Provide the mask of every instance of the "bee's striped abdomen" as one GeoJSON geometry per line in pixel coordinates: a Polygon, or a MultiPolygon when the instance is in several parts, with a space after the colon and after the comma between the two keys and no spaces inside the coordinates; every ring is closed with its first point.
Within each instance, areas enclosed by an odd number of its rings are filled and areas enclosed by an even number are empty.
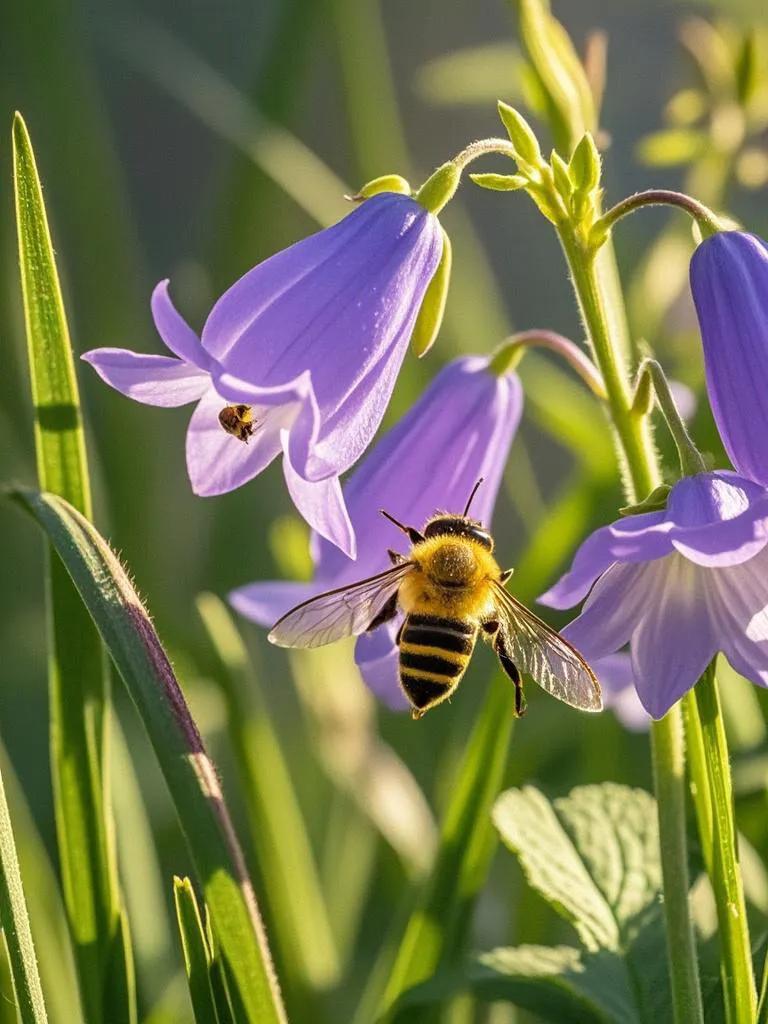
{"type": "Polygon", "coordinates": [[[467,666],[475,644],[477,627],[460,619],[452,619],[420,614],[410,614],[406,619],[400,639],[399,663],[401,684],[406,695],[416,709],[423,712],[446,697],[456,687],[467,666]]]}

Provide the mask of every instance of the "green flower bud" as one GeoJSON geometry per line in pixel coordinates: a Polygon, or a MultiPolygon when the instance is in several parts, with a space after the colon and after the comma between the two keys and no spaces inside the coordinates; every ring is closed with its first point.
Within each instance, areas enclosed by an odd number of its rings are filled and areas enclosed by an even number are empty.
{"type": "Polygon", "coordinates": [[[470,174],[471,181],[483,188],[499,191],[512,191],[524,188],[528,185],[529,180],[522,175],[505,175],[493,173],[477,173],[475,174],[470,174]]]}
{"type": "Polygon", "coordinates": [[[555,186],[560,195],[567,201],[571,194],[573,187],[568,166],[565,162],[554,149],[551,154],[550,162],[555,186]]]}
{"type": "Polygon", "coordinates": [[[396,174],[391,174],[378,177],[367,183],[354,195],[349,198],[358,202],[376,195],[387,192],[410,195],[412,190],[408,181],[401,176],[396,174]]]}
{"type": "Polygon", "coordinates": [[[443,244],[442,255],[436,271],[425,293],[411,338],[411,349],[418,358],[424,356],[432,346],[439,332],[442,322],[449,286],[452,262],[452,246],[447,233],[442,229],[443,244]]]}
{"type": "Polygon", "coordinates": [[[520,157],[521,161],[534,167],[541,165],[541,152],[536,136],[526,120],[512,107],[498,100],[498,111],[516,153],[520,157]]]}
{"type": "Polygon", "coordinates": [[[573,152],[568,168],[569,175],[575,189],[582,192],[590,193],[597,189],[600,183],[601,171],[601,161],[600,156],[591,133],[587,132],[583,136],[573,152]]]}
{"type": "Polygon", "coordinates": [[[439,213],[455,194],[461,178],[461,170],[455,163],[449,162],[440,166],[421,187],[415,195],[415,199],[426,209],[435,214],[439,213]]]}

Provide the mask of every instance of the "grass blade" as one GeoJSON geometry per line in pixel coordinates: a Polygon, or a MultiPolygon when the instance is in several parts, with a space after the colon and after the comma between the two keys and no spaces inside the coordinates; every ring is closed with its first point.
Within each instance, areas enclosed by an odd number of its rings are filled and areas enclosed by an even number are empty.
{"type": "MultiPolygon", "coordinates": [[[[49,666],[52,770],[57,830],[65,902],[74,943],[85,1018],[91,1024],[135,1021],[134,1005],[105,1005],[106,975],[120,930],[121,913],[109,802],[104,783],[104,746],[108,685],[101,643],[61,564],[53,559],[48,566],[47,586],[50,651],[49,666]]],[[[13,126],[15,191],[21,277],[35,419],[35,440],[40,486],[62,496],[85,515],[90,515],[91,498],[77,386],[67,325],[43,199],[30,141],[22,117],[17,114],[13,126]]],[[[123,964],[126,994],[132,990],[130,957],[123,964]]]]}
{"type": "Polygon", "coordinates": [[[214,594],[201,594],[197,600],[197,608],[214,652],[213,673],[223,695],[227,711],[228,731],[237,761],[245,796],[253,843],[261,876],[265,880],[275,936],[288,971],[313,987],[328,987],[337,979],[339,968],[334,941],[310,844],[288,767],[285,761],[241,638],[227,609],[214,594]]]}
{"type": "Polygon", "coordinates": [[[203,888],[205,900],[234,992],[249,1024],[282,1024],[286,1020],[259,911],[214,767],[207,754],[162,645],[133,586],[106,542],[77,510],[55,495],[18,490],[13,496],[36,518],[55,548],[99,630],[107,648],[139,712],[168,785],[203,888]]]}
{"type": "Polygon", "coordinates": [[[490,809],[501,787],[513,722],[513,708],[507,679],[495,676],[460,763],[459,776],[444,817],[438,851],[432,873],[406,926],[384,994],[382,1016],[387,1020],[406,1021],[410,1012],[393,1010],[396,1001],[407,990],[453,962],[462,950],[474,901],[485,879],[495,842],[490,816],[490,809]]]}
{"type": "Polygon", "coordinates": [[[189,879],[174,877],[174,896],[179,930],[189,988],[196,1024],[219,1024],[210,979],[211,958],[194,890],[189,879]]]}
{"type": "Polygon", "coordinates": [[[46,1024],[47,1018],[21,879],[9,812],[2,780],[0,776],[0,920],[5,936],[21,1024],[46,1024]]]}

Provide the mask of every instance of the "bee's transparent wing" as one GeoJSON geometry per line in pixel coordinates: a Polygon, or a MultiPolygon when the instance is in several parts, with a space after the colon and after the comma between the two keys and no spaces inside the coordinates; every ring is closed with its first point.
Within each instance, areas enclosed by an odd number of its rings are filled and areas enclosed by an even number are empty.
{"type": "Polygon", "coordinates": [[[507,592],[501,583],[493,581],[500,624],[512,661],[546,691],[570,706],[588,711],[600,711],[602,707],[600,686],[590,667],[572,645],[507,592]]]}
{"type": "Polygon", "coordinates": [[[308,648],[323,646],[347,636],[354,636],[363,633],[398,589],[402,580],[415,568],[412,562],[404,562],[381,573],[351,585],[327,592],[303,602],[280,618],[269,634],[269,641],[281,647],[308,648]]]}

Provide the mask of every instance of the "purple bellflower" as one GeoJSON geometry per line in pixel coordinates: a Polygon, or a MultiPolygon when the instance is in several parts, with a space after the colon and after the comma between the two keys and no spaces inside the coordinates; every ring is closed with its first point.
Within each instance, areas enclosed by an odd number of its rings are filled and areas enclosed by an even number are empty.
{"type": "MultiPolygon", "coordinates": [[[[389,568],[388,548],[407,551],[407,541],[378,511],[382,507],[404,523],[420,527],[438,509],[461,512],[478,477],[485,479],[472,504],[472,516],[489,525],[508,452],[522,412],[522,387],[514,372],[498,375],[490,371],[488,358],[466,356],[450,363],[437,375],[412,409],[378,442],[346,484],[346,501],[358,542],[357,561],[349,560],[340,550],[315,535],[313,539],[315,574],[312,583],[263,582],[247,585],[230,594],[230,602],[242,615],[268,627],[294,605],[319,593],[352,583],[389,568]]],[[[366,683],[390,708],[405,709],[408,705],[399,688],[395,636],[400,622],[394,621],[356,638],[355,659],[366,683]]]]}
{"type": "Polygon", "coordinates": [[[768,684],[768,490],[730,471],[717,471],[684,478],[673,487],[665,510],[630,516],[594,532],[577,550],[571,569],[539,601],[555,608],[569,608],[589,594],[581,613],[562,633],[592,662],[630,645],[633,677],[641,703],[653,718],[660,718],[694,685],[716,653],[723,652],[734,669],[758,685],[768,684]]]}
{"type": "Polygon", "coordinates": [[[695,251],[690,265],[690,282],[702,336],[708,394],[720,435],[733,465],[742,475],[768,486],[768,310],[768,245],[752,234],[731,231],[717,233],[703,241],[695,251]]]}
{"type": "Polygon", "coordinates": [[[386,410],[424,295],[442,255],[442,230],[436,217],[409,196],[386,192],[368,199],[335,226],[306,238],[256,266],[232,286],[214,305],[199,338],[173,307],[166,282],[157,285],[151,300],[156,329],[173,356],[144,355],[121,349],[101,348],[83,355],[107,383],[130,398],[149,405],[178,406],[197,401],[187,432],[186,454],[189,477],[195,493],[206,496],[227,492],[252,479],[282,452],[286,484],[297,509],[316,532],[354,557],[355,538],[338,479],[361,455],[370,442],[386,410]],[[225,431],[218,416],[230,403],[246,405],[253,432],[243,440],[225,431]]]}

